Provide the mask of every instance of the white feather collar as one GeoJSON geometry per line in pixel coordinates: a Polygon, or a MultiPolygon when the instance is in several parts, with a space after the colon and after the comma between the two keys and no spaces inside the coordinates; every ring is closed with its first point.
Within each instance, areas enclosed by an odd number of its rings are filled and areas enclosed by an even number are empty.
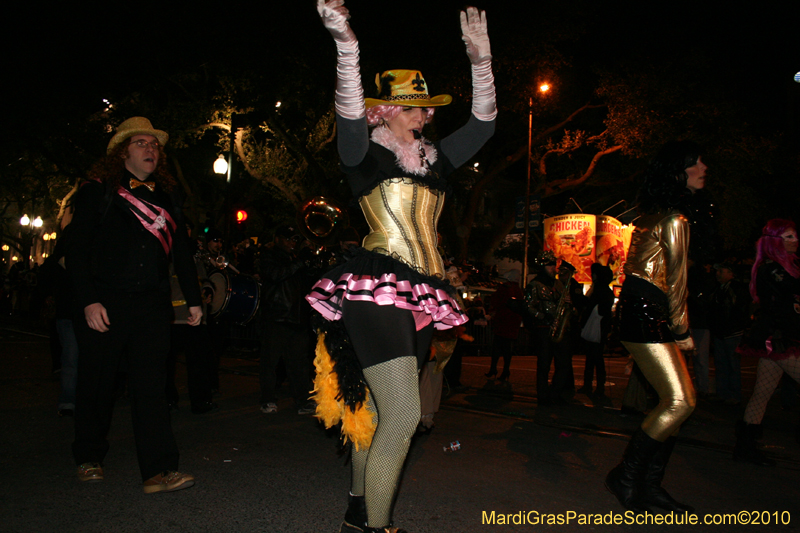
{"type": "MultiPolygon", "coordinates": [[[[428,169],[422,163],[419,152],[419,142],[407,143],[398,139],[387,126],[379,126],[373,129],[371,136],[371,140],[376,143],[391,151],[395,154],[397,163],[402,169],[410,174],[421,176],[428,174],[428,169]]],[[[423,137],[421,141],[424,147],[427,160],[431,166],[437,159],[437,152],[433,144],[423,137]]]]}

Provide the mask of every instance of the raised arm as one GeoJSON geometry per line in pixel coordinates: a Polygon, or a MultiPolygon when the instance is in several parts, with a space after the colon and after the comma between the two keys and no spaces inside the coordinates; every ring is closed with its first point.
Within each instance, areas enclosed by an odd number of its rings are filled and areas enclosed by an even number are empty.
{"type": "Polygon", "coordinates": [[[338,150],[343,163],[347,166],[355,166],[359,164],[367,152],[369,139],[366,119],[364,98],[359,65],[359,48],[357,39],[349,25],[350,13],[344,5],[344,0],[318,0],[317,8],[323,23],[334,39],[337,49],[337,83],[335,95],[335,108],[337,117],[338,137],[338,150]]]}
{"type": "Polygon", "coordinates": [[[493,134],[495,121],[497,114],[495,88],[491,64],[492,58],[488,33],[486,13],[470,6],[466,11],[460,13],[462,39],[466,46],[467,55],[471,63],[473,91],[472,114],[467,124],[442,141],[441,148],[456,168],[461,166],[480,149],[493,134]]]}
{"type": "Polygon", "coordinates": [[[488,33],[488,29],[485,11],[479,11],[473,7],[469,7],[466,12],[461,11],[460,16],[462,32],[462,38],[466,46],[466,51],[471,63],[473,87],[473,97],[472,112],[475,117],[482,121],[493,121],[497,114],[494,80],[491,65],[492,58],[488,33]]]}

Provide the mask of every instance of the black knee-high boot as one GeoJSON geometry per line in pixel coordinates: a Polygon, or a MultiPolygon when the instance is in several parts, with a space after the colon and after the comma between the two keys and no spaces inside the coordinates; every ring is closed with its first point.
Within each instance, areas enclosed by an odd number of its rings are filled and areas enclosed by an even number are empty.
{"type": "Polygon", "coordinates": [[[761,466],[775,466],[775,461],[765,456],[758,448],[756,441],[760,427],[759,425],[748,424],[742,420],[738,420],[736,428],[736,443],[733,455],[734,460],[747,462],[761,466]]]}
{"type": "Polygon", "coordinates": [[[499,359],[499,354],[495,353],[494,348],[491,355],[491,360],[489,372],[485,374],[485,377],[490,378],[497,376],[497,366],[499,359]]]}
{"type": "Polygon", "coordinates": [[[344,521],[340,529],[340,533],[359,533],[365,530],[367,522],[367,516],[365,498],[364,496],[353,496],[352,493],[349,497],[349,502],[344,521]]]}
{"type": "Polygon", "coordinates": [[[648,509],[640,501],[640,490],[647,472],[648,467],[654,455],[661,445],[661,443],[649,437],[640,427],[632,437],[626,449],[621,463],[608,473],[605,483],[606,487],[614,494],[620,503],[627,509],[639,513],[644,512],[648,509]]]}
{"type": "Polygon", "coordinates": [[[692,506],[678,502],[669,495],[666,490],[661,487],[664,476],[665,468],[668,463],[677,439],[674,437],[670,437],[659,447],[651,460],[645,475],[644,481],[640,489],[639,501],[643,504],[658,507],[665,510],[679,512],[683,511],[694,512],[695,510],[692,506]]]}

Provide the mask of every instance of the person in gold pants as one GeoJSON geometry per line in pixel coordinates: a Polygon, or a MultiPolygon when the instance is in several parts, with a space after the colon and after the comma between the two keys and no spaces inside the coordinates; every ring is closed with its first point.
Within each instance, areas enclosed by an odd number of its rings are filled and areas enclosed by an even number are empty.
{"type": "Polygon", "coordinates": [[[606,479],[606,486],[626,509],[642,512],[652,506],[672,511],[693,511],[693,507],[675,501],[661,486],[665,468],[674,447],[678,430],[695,408],[695,393],[683,354],[694,349],[690,332],[686,305],[689,234],[688,205],[691,195],[704,187],[706,169],[697,146],[689,140],[665,144],[648,167],[638,200],[641,216],[637,221],[624,271],[626,275],[618,306],[620,325],[620,339],[659,396],[661,402],[650,413],[631,439],[620,464],[609,473],[606,479]]]}

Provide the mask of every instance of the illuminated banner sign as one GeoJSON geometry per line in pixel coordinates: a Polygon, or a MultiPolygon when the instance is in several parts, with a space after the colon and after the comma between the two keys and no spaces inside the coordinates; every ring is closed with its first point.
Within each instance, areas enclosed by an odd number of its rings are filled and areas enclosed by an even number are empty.
{"type": "Polygon", "coordinates": [[[596,216],[587,214],[569,214],[545,219],[543,224],[545,241],[544,249],[552,251],[556,258],[566,261],[576,268],[574,279],[582,283],[591,283],[591,266],[595,261],[595,238],[596,216]]]}
{"type": "Polygon", "coordinates": [[[630,241],[631,234],[623,224],[615,218],[603,215],[596,216],[597,222],[596,245],[596,258],[597,262],[610,268],[614,275],[614,279],[615,285],[622,272],[622,266],[625,261],[630,241]]]}

